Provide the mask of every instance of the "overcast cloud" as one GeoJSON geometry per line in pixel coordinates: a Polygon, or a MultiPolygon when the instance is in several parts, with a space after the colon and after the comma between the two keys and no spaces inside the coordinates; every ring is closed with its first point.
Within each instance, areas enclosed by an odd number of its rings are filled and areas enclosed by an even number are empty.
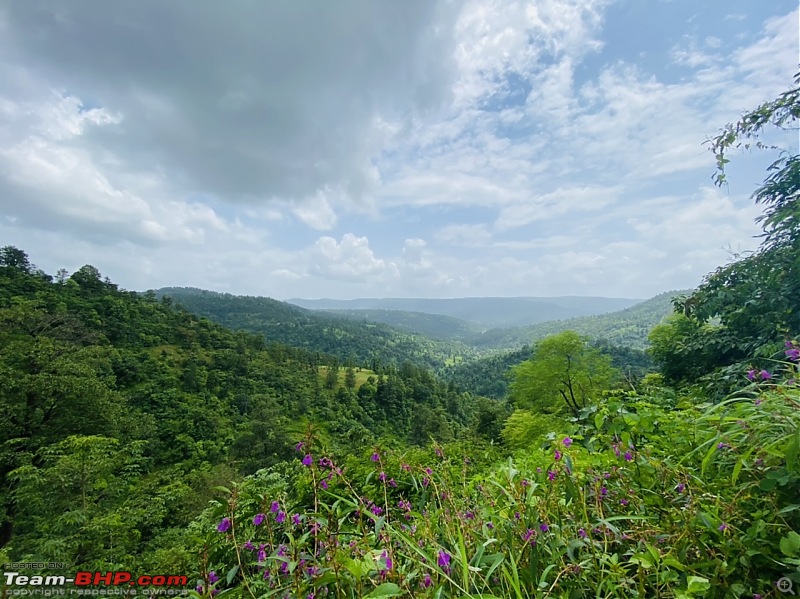
{"type": "MultiPolygon", "coordinates": [[[[277,297],[540,295],[602,295],[639,298],[694,285],[735,252],[756,248],[758,210],[749,198],[772,155],[737,156],[726,189],[712,187],[713,159],[702,142],[743,112],[789,88],[798,66],[798,8],[794,0],[670,1],[607,0],[457,1],[278,1],[122,0],[111,5],[84,0],[0,0],[0,245],[17,245],[48,272],[91,263],[124,288],[141,290],[174,284],[277,297]]],[[[775,140],[797,151],[797,133],[775,140]]]]}

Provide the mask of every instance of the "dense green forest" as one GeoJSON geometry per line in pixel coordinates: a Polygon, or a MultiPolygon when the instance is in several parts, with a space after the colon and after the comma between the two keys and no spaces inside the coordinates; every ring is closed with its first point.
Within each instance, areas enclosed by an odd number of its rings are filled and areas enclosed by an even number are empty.
{"type": "MultiPolygon", "coordinates": [[[[477,377],[489,381],[505,370],[509,386],[484,389],[485,398],[445,382],[419,363],[417,351],[441,357],[439,345],[388,345],[391,357],[348,336],[373,325],[313,317],[276,306],[271,322],[256,316],[268,300],[187,294],[239,328],[249,319],[254,333],[233,331],[164,297],[121,290],[91,266],[50,276],[35,267],[23,250],[8,245],[0,250],[0,553],[2,561],[66,562],[81,570],[127,570],[188,575],[193,597],[422,597],[435,598],[558,597],[766,598],[800,581],[800,278],[800,156],[783,153],[753,197],[764,208],[760,249],[709,274],[692,293],[657,300],[675,309],[665,321],[652,308],[648,354],[656,373],[632,342],[642,331],[621,326],[618,337],[572,326],[527,339],[528,347],[473,364],[477,377]],[[298,314],[308,322],[292,328],[298,314]]],[[[738,147],[750,147],[769,126],[790,127],[800,119],[800,87],[795,87],[725,128],[710,144],[718,163],[717,182],[724,185],[726,158],[738,147]]],[[[387,341],[414,337],[374,325],[387,341]]]]}
{"type": "Polygon", "coordinates": [[[662,293],[650,299],[619,311],[606,314],[579,317],[571,319],[550,321],[525,327],[503,328],[490,329],[478,335],[465,339],[465,342],[480,350],[517,348],[536,340],[566,330],[573,330],[590,337],[616,345],[643,350],[649,346],[648,337],[650,330],[673,311],[672,297],[687,295],[691,290],[662,293]]]}
{"type": "Polygon", "coordinates": [[[160,296],[168,295],[192,312],[205,316],[232,329],[243,330],[263,335],[266,339],[337,356],[340,361],[377,369],[384,365],[398,365],[408,362],[438,370],[446,364],[477,355],[475,350],[457,341],[449,340],[437,340],[375,322],[361,322],[324,313],[311,311],[269,298],[241,296],[187,288],[164,288],[155,293],[160,296]]]}

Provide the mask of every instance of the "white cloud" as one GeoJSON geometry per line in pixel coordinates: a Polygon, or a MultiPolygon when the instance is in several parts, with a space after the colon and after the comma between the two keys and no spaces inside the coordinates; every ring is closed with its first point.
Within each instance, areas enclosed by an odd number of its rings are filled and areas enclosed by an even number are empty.
{"type": "Polygon", "coordinates": [[[369,244],[367,237],[357,237],[350,232],[342,236],[340,243],[331,237],[320,237],[315,243],[310,254],[312,261],[310,272],[315,275],[336,280],[349,280],[362,282],[366,279],[377,277],[382,278],[388,276],[393,277],[398,275],[397,266],[393,263],[376,258],[369,244]]]}

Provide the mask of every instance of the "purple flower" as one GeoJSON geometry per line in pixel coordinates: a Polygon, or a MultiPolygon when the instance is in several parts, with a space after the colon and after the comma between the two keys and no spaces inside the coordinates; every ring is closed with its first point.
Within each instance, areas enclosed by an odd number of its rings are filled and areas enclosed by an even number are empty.
{"type": "Polygon", "coordinates": [[[573,442],[571,438],[569,437],[565,437],[562,442],[565,447],[570,447],[573,442]]]}
{"type": "Polygon", "coordinates": [[[216,583],[219,579],[220,578],[216,575],[215,571],[210,571],[208,577],[208,579],[211,584],[216,583]]]}
{"type": "Polygon", "coordinates": [[[262,513],[258,513],[253,519],[253,525],[258,526],[262,524],[266,516],[262,513]]]}
{"type": "Polygon", "coordinates": [[[585,539],[588,536],[586,532],[583,528],[581,528],[578,530],[578,534],[580,537],[585,539]]]}
{"type": "Polygon", "coordinates": [[[279,511],[275,517],[276,523],[280,524],[284,522],[286,518],[286,513],[283,511],[279,511]]]}
{"type": "Polygon", "coordinates": [[[195,589],[197,592],[197,593],[202,595],[204,590],[202,585],[197,585],[195,589]]]}
{"type": "Polygon", "coordinates": [[[526,479],[522,479],[520,485],[524,488],[530,486],[530,482],[526,479]]]}
{"type": "Polygon", "coordinates": [[[756,406],[760,406],[762,402],[762,400],[759,396],[759,398],[756,398],[755,402],[754,400],[754,405],[756,406]]]}
{"type": "Polygon", "coordinates": [[[266,562],[266,555],[265,544],[260,544],[259,549],[257,557],[257,561],[260,563],[266,562]]]}
{"type": "Polygon", "coordinates": [[[220,592],[220,590],[215,588],[211,590],[211,596],[213,597],[219,594],[220,592]]]}
{"type": "Polygon", "coordinates": [[[536,534],[534,530],[532,529],[527,529],[527,531],[521,534],[522,539],[526,542],[530,541],[532,537],[536,534]]]}
{"type": "Polygon", "coordinates": [[[292,517],[292,523],[295,525],[299,526],[301,523],[301,519],[299,514],[295,513],[292,517]]]}
{"type": "Polygon", "coordinates": [[[429,588],[432,584],[432,580],[429,574],[427,572],[420,583],[420,585],[424,588],[429,588]]]}
{"type": "Polygon", "coordinates": [[[759,373],[760,378],[763,380],[767,380],[772,378],[772,375],[766,370],[761,370],[759,373]]]}
{"type": "Polygon", "coordinates": [[[440,447],[436,447],[435,450],[437,457],[443,457],[443,452],[441,448],[440,447]]]}
{"type": "Polygon", "coordinates": [[[323,479],[320,483],[320,487],[325,490],[328,490],[329,486],[327,480],[323,479]]]}
{"type": "Polygon", "coordinates": [[[606,497],[608,494],[608,489],[604,486],[602,486],[600,490],[600,493],[602,497],[606,497]]]}
{"type": "Polygon", "coordinates": [[[676,491],[679,493],[683,493],[685,489],[685,484],[683,483],[679,483],[676,487],[676,491]]]}
{"type": "Polygon", "coordinates": [[[395,488],[397,487],[397,483],[396,482],[393,478],[389,480],[387,484],[391,487],[395,488]]]}
{"type": "Polygon", "coordinates": [[[800,361],[800,348],[796,348],[792,348],[785,351],[786,356],[789,360],[796,361],[800,361]]]}
{"type": "Polygon", "coordinates": [[[723,442],[719,442],[717,445],[717,449],[721,450],[726,448],[728,446],[723,442]]]}
{"type": "Polygon", "coordinates": [[[557,461],[561,459],[562,455],[562,454],[559,450],[555,450],[554,453],[554,459],[557,461]]]}
{"type": "Polygon", "coordinates": [[[621,498],[620,503],[623,506],[627,506],[629,503],[630,502],[626,499],[622,499],[621,498]]]}
{"type": "Polygon", "coordinates": [[[243,546],[244,549],[252,551],[255,550],[255,547],[249,539],[243,546]]]}
{"type": "Polygon", "coordinates": [[[451,559],[451,555],[444,550],[440,550],[438,554],[438,564],[443,570],[449,571],[449,566],[451,559]]]}
{"type": "Polygon", "coordinates": [[[230,529],[231,525],[231,521],[229,518],[225,517],[219,523],[217,527],[217,531],[222,533],[226,532],[230,529]]]}
{"type": "Polygon", "coordinates": [[[383,482],[386,481],[386,476],[385,472],[380,472],[378,476],[379,481],[383,482]]]}
{"type": "Polygon", "coordinates": [[[633,459],[633,457],[630,451],[626,451],[624,455],[624,459],[627,461],[632,461],[633,459]]]}
{"type": "Polygon", "coordinates": [[[428,477],[423,477],[421,482],[423,486],[423,487],[427,487],[429,485],[429,481],[430,482],[428,477]]]}
{"type": "Polygon", "coordinates": [[[378,462],[380,459],[380,455],[378,452],[374,452],[371,457],[371,461],[376,462],[378,462]]]}
{"type": "Polygon", "coordinates": [[[746,375],[749,381],[754,381],[756,376],[756,371],[753,369],[752,369],[748,371],[746,375]]]}
{"type": "Polygon", "coordinates": [[[302,464],[307,467],[310,467],[313,463],[313,458],[311,454],[306,454],[302,460],[302,464]]]}
{"type": "Polygon", "coordinates": [[[302,451],[302,450],[304,447],[305,443],[301,441],[302,442],[298,442],[295,446],[295,450],[298,452],[302,451]]]}
{"type": "Polygon", "coordinates": [[[729,528],[728,524],[724,522],[720,524],[720,525],[718,528],[719,531],[724,532],[729,528]]]}
{"type": "Polygon", "coordinates": [[[549,526],[545,523],[541,523],[543,524],[540,524],[539,528],[543,533],[548,532],[549,528],[549,526]]]}
{"type": "Polygon", "coordinates": [[[270,509],[271,512],[274,513],[278,512],[280,509],[280,505],[278,501],[272,501],[270,509]]]}
{"type": "Polygon", "coordinates": [[[486,526],[488,530],[493,530],[494,526],[492,522],[488,522],[487,521],[486,526]]]}
{"type": "Polygon", "coordinates": [[[386,551],[383,551],[382,556],[385,562],[385,569],[387,570],[391,570],[393,565],[392,559],[388,556],[386,551]]]}

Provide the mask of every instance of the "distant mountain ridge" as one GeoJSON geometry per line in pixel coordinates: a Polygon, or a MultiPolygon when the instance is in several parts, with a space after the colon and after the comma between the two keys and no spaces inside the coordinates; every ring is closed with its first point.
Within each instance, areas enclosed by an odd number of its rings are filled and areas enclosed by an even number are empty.
{"type": "Polygon", "coordinates": [[[583,316],[589,316],[622,310],[644,301],[640,299],[572,296],[555,297],[474,297],[435,299],[423,298],[360,298],[349,300],[291,298],[286,302],[310,310],[347,312],[349,317],[357,317],[356,310],[384,311],[389,310],[442,315],[481,325],[485,328],[526,326],[556,320],[562,320],[583,316]]]}

